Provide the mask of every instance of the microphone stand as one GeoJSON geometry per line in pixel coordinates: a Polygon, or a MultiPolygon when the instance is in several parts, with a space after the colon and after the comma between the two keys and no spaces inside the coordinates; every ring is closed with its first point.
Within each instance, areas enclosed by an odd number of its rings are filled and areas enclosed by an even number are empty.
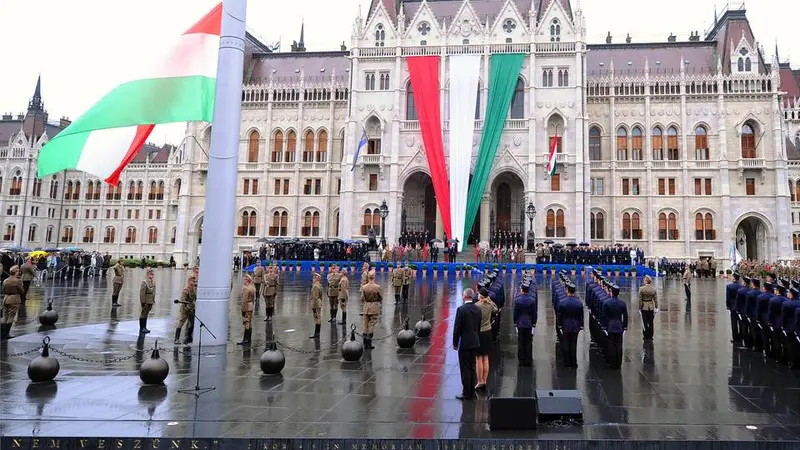
{"type": "MultiPolygon", "coordinates": [[[[200,365],[202,357],[202,341],[203,329],[205,328],[208,333],[215,339],[217,339],[215,335],[208,328],[202,320],[194,312],[192,315],[192,320],[196,319],[199,323],[199,327],[198,354],[196,374],[196,383],[194,388],[188,389],[179,389],[177,392],[187,394],[193,394],[196,398],[203,394],[216,390],[215,386],[200,387],[200,365]]],[[[191,304],[188,302],[183,302],[179,300],[174,300],[174,303],[187,304],[191,304]]]]}

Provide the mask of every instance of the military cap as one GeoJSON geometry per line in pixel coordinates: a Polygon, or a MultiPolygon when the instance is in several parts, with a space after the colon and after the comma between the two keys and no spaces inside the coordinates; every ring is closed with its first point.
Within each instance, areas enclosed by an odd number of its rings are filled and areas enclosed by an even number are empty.
{"type": "Polygon", "coordinates": [[[18,265],[13,265],[15,266],[11,266],[10,270],[9,268],[9,273],[12,274],[18,273],[20,269],[18,265]]]}
{"type": "Polygon", "coordinates": [[[477,284],[479,288],[483,288],[487,287],[490,283],[489,279],[487,278],[483,278],[477,284]]]}
{"type": "Polygon", "coordinates": [[[778,290],[780,296],[785,296],[787,291],[787,287],[786,286],[782,284],[780,284],[776,285],[776,290],[778,290]]]}
{"type": "Polygon", "coordinates": [[[559,273],[561,274],[565,274],[567,273],[566,269],[564,269],[562,268],[559,273]]]}
{"type": "Polygon", "coordinates": [[[766,282],[766,280],[763,284],[764,289],[771,292],[772,291],[775,289],[774,284],[769,282],[766,282]]]}
{"type": "Polygon", "coordinates": [[[793,286],[789,291],[792,295],[793,299],[797,299],[800,294],[800,290],[797,288],[793,286]]]}
{"type": "Polygon", "coordinates": [[[750,277],[746,276],[741,279],[747,284],[750,284],[751,280],[750,277]]]}
{"type": "Polygon", "coordinates": [[[489,292],[487,288],[485,286],[481,286],[479,289],[479,295],[483,297],[487,297],[489,296],[489,292]]]}
{"type": "Polygon", "coordinates": [[[612,292],[612,295],[616,296],[619,294],[620,290],[619,286],[618,286],[615,284],[611,284],[610,288],[612,292]]]}
{"type": "Polygon", "coordinates": [[[523,280],[520,286],[522,290],[528,291],[529,290],[531,286],[531,281],[528,279],[524,279],[526,280],[523,280]]]}
{"type": "Polygon", "coordinates": [[[757,278],[752,278],[751,281],[752,285],[757,288],[760,287],[760,280],[757,278]]]}
{"type": "Polygon", "coordinates": [[[771,272],[767,273],[767,276],[773,279],[773,280],[778,278],[777,277],[775,273],[776,272],[771,272]]]}
{"type": "Polygon", "coordinates": [[[571,294],[574,294],[576,291],[576,286],[572,283],[567,283],[566,288],[567,292],[571,294]]]}
{"type": "Polygon", "coordinates": [[[791,279],[791,284],[792,288],[799,289],[800,289],[800,281],[793,279],[792,281],[791,279]]]}
{"type": "Polygon", "coordinates": [[[740,274],[737,272],[733,272],[733,276],[734,280],[738,280],[737,281],[740,279],[740,274]]]}

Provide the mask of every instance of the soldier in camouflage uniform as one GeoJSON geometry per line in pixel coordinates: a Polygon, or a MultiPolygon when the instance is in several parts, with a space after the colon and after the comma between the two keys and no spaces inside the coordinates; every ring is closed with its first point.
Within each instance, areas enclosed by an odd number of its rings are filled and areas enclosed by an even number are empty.
{"type": "Polygon", "coordinates": [[[314,273],[310,299],[311,307],[315,323],[315,329],[314,334],[309,338],[314,339],[319,339],[320,334],[321,322],[322,295],[321,276],[319,273],[314,273]]]}
{"type": "Polygon", "coordinates": [[[377,325],[381,312],[382,300],[382,293],[379,285],[375,284],[375,274],[371,272],[369,275],[369,283],[361,287],[360,294],[363,306],[364,349],[373,349],[372,342],[376,325],[377,325]]]}
{"type": "Polygon", "coordinates": [[[244,280],[244,285],[242,291],[242,296],[241,311],[243,323],[244,335],[243,339],[237,345],[249,346],[251,341],[252,333],[252,319],[254,308],[254,304],[256,296],[256,289],[253,284],[252,278],[248,275],[245,275],[244,280]]]}
{"type": "Polygon", "coordinates": [[[146,276],[140,286],[140,301],[142,308],[139,320],[140,326],[140,333],[145,334],[151,331],[146,327],[149,314],[154,304],[156,289],[156,285],[153,278],[154,274],[152,270],[148,269],[146,272],[146,276]]]}
{"type": "Polygon", "coordinates": [[[342,312],[342,320],[339,324],[344,326],[347,322],[347,304],[349,296],[348,290],[349,288],[349,280],[347,276],[347,270],[343,268],[340,274],[339,287],[339,292],[338,296],[339,308],[342,312]]]}
{"type": "Polygon", "coordinates": [[[338,271],[338,266],[331,266],[330,272],[327,278],[328,283],[327,294],[329,300],[330,314],[331,315],[329,322],[336,324],[336,320],[338,305],[340,275],[338,271]]]}
{"type": "Polygon", "coordinates": [[[119,306],[118,300],[120,292],[122,288],[124,281],[124,267],[120,259],[113,267],[114,272],[112,297],[112,307],[119,306]]]}
{"type": "Polygon", "coordinates": [[[268,267],[264,278],[263,295],[265,303],[266,315],[265,321],[270,321],[274,313],[275,299],[279,282],[279,278],[275,267],[268,267]]]}

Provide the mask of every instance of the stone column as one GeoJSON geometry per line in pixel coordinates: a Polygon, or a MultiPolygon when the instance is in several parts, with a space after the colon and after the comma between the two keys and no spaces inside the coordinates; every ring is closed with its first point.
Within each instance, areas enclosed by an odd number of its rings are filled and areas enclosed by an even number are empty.
{"type": "Polygon", "coordinates": [[[488,194],[484,194],[481,200],[480,211],[480,236],[479,240],[489,242],[490,213],[490,197],[488,194]]]}
{"type": "Polygon", "coordinates": [[[439,206],[437,204],[436,210],[435,233],[435,237],[441,239],[444,233],[443,224],[440,212],[439,206]]]}

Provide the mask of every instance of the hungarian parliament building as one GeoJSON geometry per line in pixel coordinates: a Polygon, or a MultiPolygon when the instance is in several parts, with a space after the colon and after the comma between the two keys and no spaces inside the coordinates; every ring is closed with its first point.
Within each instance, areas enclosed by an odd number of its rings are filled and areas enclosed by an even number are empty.
{"type": "MultiPolygon", "coordinates": [[[[588,242],[594,245],[623,244],[641,248],[648,257],[729,259],[734,245],[746,259],[774,261],[800,257],[800,75],[775,52],[768,56],[751,29],[744,8],[730,7],[716,16],[710,30],[667,36],[660,42],[637,42],[636,36],[608,36],[604,42],[588,42],[584,14],[568,0],[373,0],[366,15],[355,17],[351,39],[335,51],[306,51],[303,30],[288,52],[275,52],[248,33],[244,68],[235,240],[235,251],[251,250],[263,237],[365,239],[370,229],[394,243],[404,230],[444,237],[409,74],[407,57],[438,56],[443,140],[448,143],[449,56],[480,55],[481,65],[477,92],[472,161],[475,166],[487,107],[491,54],[524,53],[521,70],[468,243],[487,241],[498,231],[529,232],[528,205],[536,207],[533,225],[536,241],[588,242]],[[556,147],[557,170],[552,174],[547,171],[551,144],[556,147]],[[390,212],[383,225],[378,208],[384,200],[390,212]]],[[[118,256],[194,263],[202,250],[204,206],[211,124],[189,123],[183,142],[160,146],[146,145],[122,175],[121,183],[114,188],[87,174],[71,170],[37,180],[36,160],[40,147],[70,123],[48,118],[38,82],[26,114],[4,114],[0,123],[0,205],[3,246],[42,248],[73,246],[118,256]]]]}

